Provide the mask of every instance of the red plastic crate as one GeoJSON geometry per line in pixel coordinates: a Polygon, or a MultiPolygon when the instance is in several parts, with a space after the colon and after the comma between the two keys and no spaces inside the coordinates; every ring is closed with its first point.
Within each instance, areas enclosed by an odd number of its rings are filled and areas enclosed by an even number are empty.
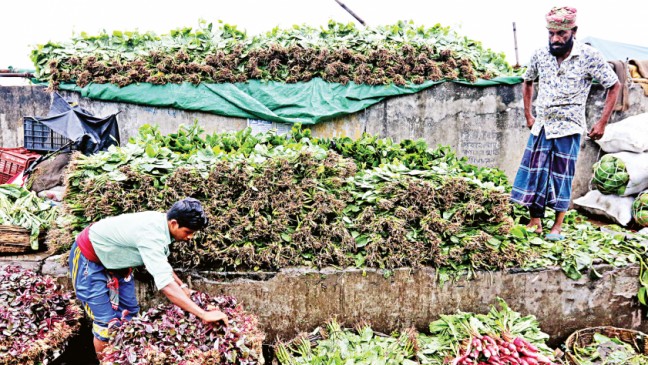
{"type": "Polygon", "coordinates": [[[37,159],[41,155],[29,151],[21,147],[19,148],[0,148],[0,184],[3,184],[10,180],[11,178],[25,170],[31,163],[37,159]]]}

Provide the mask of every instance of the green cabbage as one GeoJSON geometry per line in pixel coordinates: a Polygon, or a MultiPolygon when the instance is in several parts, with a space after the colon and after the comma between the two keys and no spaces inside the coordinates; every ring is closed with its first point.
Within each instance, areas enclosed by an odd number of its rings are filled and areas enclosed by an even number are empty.
{"type": "Polygon", "coordinates": [[[634,201],[632,207],[632,214],[634,219],[637,224],[644,226],[648,226],[648,190],[639,194],[634,201]]]}
{"type": "Polygon", "coordinates": [[[630,178],[624,162],[617,158],[611,155],[605,155],[596,163],[593,166],[594,177],[592,181],[593,186],[603,194],[610,194],[623,195],[630,178]]]}

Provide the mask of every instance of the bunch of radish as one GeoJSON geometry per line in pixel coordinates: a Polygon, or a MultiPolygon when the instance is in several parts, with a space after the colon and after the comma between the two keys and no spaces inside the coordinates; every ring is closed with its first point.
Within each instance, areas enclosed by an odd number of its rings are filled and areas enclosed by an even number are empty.
{"type": "Polygon", "coordinates": [[[450,361],[450,365],[553,365],[557,365],[546,356],[539,352],[537,347],[530,343],[522,337],[517,337],[511,340],[485,335],[475,335],[468,341],[466,349],[460,349],[460,355],[450,361]]]}

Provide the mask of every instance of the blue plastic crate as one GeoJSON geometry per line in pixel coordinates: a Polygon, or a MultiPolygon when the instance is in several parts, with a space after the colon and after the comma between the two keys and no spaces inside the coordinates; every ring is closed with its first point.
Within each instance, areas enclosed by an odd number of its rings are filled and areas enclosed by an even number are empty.
{"type": "Polygon", "coordinates": [[[55,132],[42,123],[30,117],[23,117],[24,139],[24,147],[29,150],[33,151],[46,152],[55,151],[69,143],[71,140],[60,134],[55,132]]]}

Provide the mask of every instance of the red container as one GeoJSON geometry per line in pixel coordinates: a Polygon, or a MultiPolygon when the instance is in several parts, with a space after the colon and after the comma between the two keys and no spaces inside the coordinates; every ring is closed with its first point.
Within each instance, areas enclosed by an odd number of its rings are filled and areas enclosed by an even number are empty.
{"type": "Polygon", "coordinates": [[[29,151],[21,147],[19,148],[0,148],[0,184],[3,184],[10,180],[11,178],[25,170],[33,161],[40,157],[40,155],[29,151]]]}

